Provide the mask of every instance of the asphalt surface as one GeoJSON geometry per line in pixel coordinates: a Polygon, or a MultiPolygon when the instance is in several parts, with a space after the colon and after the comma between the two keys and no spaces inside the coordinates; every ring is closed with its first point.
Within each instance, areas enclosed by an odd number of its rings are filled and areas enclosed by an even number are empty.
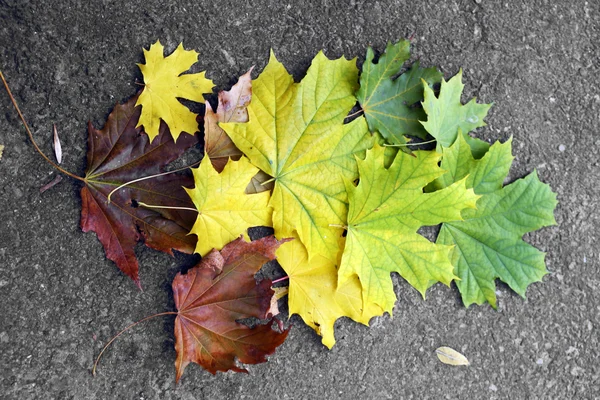
{"type": "Polygon", "coordinates": [[[206,70],[219,89],[226,89],[253,64],[261,72],[272,49],[298,80],[321,48],[331,58],[345,56],[362,62],[368,44],[382,52],[387,42],[413,36],[413,56],[424,66],[439,66],[447,78],[464,68],[465,97],[495,103],[478,137],[490,140],[513,138],[515,159],[510,181],[534,171],[558,193],[557,226],[526,235],[526,240],[547,253],[548,276],[528,289],[526,301],[499,283],[499,311],[488,306],[463,308],[456,288],[437,285],[428,292],[427,301],[396,276],[397,305],[393,315],[373,319],[370,329],[343,319],[336,324],[337,345],[329,352],[310,328],[293,316],[290,337],[266,363],[249,367],[249,374],[210,374],[193,364],[175,386],[173,319],[147,321],[119,339],[101,362],[96,378],[90,373],[94,359],[106,341],[121,328],[152,313],[174,309],[169,285],[175,274],[194,260],[179,254],[172,258],[139,245],[142,292],[107,259],[95,235],[81,233],[79,184],[68,179],[40,195],[40,188],[57,175],[35,152],[4,90],[0,88],[0,144],[6,145],[0,167],[0,398],[13,399],[441,399],[517,399],[600,398],[599,335],[600,292],[598,236],[600,115],[600,4],[595,1],[401,1],[324,0],[319,2],[237,1],[48,1],[0,0],[0,65],[42,149],[50,155],[52,124],[56,124],[62,141],[65,168],[80,175],[84,174],[88,119],[99,128],[114,105],[136,93],[141,76],[135,62],[143,62],[142,49],[159,39],[170,52],[181,42],[201,53],[197,70],[206,70]],[[439,363],[433,351],[444,344],[462,352],[472,361],[470,367],[452,367],[439,363]]]}

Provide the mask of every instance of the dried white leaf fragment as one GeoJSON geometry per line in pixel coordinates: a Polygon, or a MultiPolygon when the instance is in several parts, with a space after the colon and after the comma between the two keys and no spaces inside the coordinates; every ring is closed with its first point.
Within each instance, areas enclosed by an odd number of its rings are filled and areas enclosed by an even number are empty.
{"type": "Polygon", "coordinates": [[[469,361],[464,355],[449,347],[442,346],[436,349],[435,352],[439,360],[443,363],[456,366],[463,365],[470,365],[469,361]]]}
{"type": "Polygon", "coordinates": [[[56,158],[58,164],[61,164],[62,160],[62,150],[57,131],[56,125],[54,123],[53,127],[54,137],[53,143],[54,141],[54,150],[56,158]]]}

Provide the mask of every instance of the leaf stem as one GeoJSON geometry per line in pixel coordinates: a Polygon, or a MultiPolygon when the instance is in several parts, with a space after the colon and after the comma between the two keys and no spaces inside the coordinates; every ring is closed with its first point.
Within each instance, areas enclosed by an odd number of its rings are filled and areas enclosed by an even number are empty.
{"type": "Polygon", "coordinates": [[[272,178],[268,180],[260,183],[262,186],[267,185],[267,184],[275,181],[276,179],[277,178],[272,178]]]}
{"type": "Polygon", "coordinates": [[[184,207],[167,206],[151,205],[138,201],[137,204],[144,207],[148,208],[167,209],[185,210],[189,211],[193,211],[198,213],[198,210],[194,208],[184,207]]]}
{"type": "Polygon", "coordinates": [[[329,227],[334,227],[339,228],[346,229],[349,228],[345,225],[337,224],[329,224],[329,227]]]}
{"type": "Polygon", "coordinates": [[[150,179],[182,171],[192,167],[200,163],[202,161],[200,160],[188,166],[184,167],[174,170],[161,173],[140,178],[127,182],[121,185],[113,190],[107,195],[107,200],[110,205],[112,194],[117,191],[128,185],[149,179],[150,179]]]}
{"type": "Polygon", "coordinates": [[[364,113],[364,111],[362,108],[353,113],[346,116],[344,119],[349,119],[354,117],[360,114],[360,113],[364,113]]]}
{"type": "Polygon", "coordinates": [[[414,146],[432,143],[436,142],[436,140],[434,138],[433,140],[421,142],[408,143],[402,144],[383,144],[384,147],[399,147],[414,146]]]}
{"type": "Polygon", "coordinates": [[[138,321],[131,324],[122,330],[113,337],[103,348],[96,359],[92,369],[92,375],[96,377],[96,372],[97,366],[103,354],[112,343],[120,336],[128,330],[143,322],[156,317],[168,315],[178,315],[178,313],[174,311],[168,311],[170,312],[165,312],[152,315],[144,318],[138,321]]]}
{"type": "Polygon", "coordinates": [[[85,182],[85,179],[79,176],[73,174],[65,170],[55,163],[48,157],[43,153],[35,141],[32,133],[12,93],[4,76],[0,70],[0,77],[6,89],[10,99],[18,114],[35,149],[47,162],[57,170],[70,177],[81,181],[85,182]]]}
{"type": "Polygon", "coordinates": [[[289,276],[285,276],[283,277],[272,281],[272,284],[275,284],[289,279],[289,276]]]}

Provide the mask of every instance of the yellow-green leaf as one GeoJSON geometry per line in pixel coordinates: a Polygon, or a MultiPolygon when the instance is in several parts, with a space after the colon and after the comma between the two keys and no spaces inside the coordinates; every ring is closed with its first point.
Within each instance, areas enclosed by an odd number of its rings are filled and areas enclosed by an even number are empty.
{"type": "Polygon", "coordinates": [[[363,287],[363,297],[365,304],[375,303],[391,314],[396,298],[390,276],[391,272],[397,272],[424,296],[427,289],[437,281],[448,285],[455,278],[448,254],[451,247],[432,243],[416,232],[421,226],[436,225],[442,222],[460,220],[462,209],[474,208],[477,198],[472,189],[466,188],[464,179],[434,193],[424,193],[422,188],[445,172],[438,166],[439,154],[429,151],[416,151],[411,155],[399,151],[390,168],[385,168],[385,149],[377,145],[367,153],[366,159],[358,161],[360,184],[347,183],[349,200],[348,229],[345,247],[339,271],[340,283],[357,275],[363,287]]]}
{"type": "Polygon", "coordinates": [[[219,250],[226,244],[243,235],[248,240],[247,229],[254,226],[271,226],[271,209],[268,205],[269,199],[269,192],[246,194],[245,190],[253,176],[259,171],[252,165],[246,157],[242,157],[239,161],[229,161],[225,166],[222,172],[218,173],[213,167],[209,158],[205,157],[198,168],[192,169],[196,188],[186,189],[198,211],[198,217],[190,233],[198,235],[198,240],[195,252],[203,256],[214,248],[219,250]]]}
{"type": "Polygon", "coordinates": [[[469,361],[464,355],[449,347],[442,346],[436,349],[436,354],[439,360],[443,363],[450,365],[459,366],[463,365],[467,366],[470,365],[469,361]]]}
{"type": "Polygon", "coordinates": [[[275,184],[270,204],[273,208],[273,223],[276,236],[280,238],[289,237],[296,231],[308,250],[309,258],[320,254],[335,263],[339,255],[339,239],[342,234],[347,212],[347,198],[344,179],[352,180],[358,178],[355,155],[370,147],[373,141],[363,117],[347,124],[343,124],[345,117],[356,102],[355,93],[358,82],[358,72],[354,62],[343,59],[329,60],[322,52],[317,55],[302,82],[297,84],[273,54],[265,70],[252,82],[253,96],[248,108],[249,122],[242,124],[225,124],[221,125],[239,149],[250,158],[252,163],[274,178],[275,184]]]}
{"type": "Polygon", "coordinates": [[[167,124],[175,141],[183,131],[192,134],[198,131],[197,116],[181,103],[178,98],[199,102],[204,102],[203,94],[212,92],[213,82],[205,77],[205,72],[190,74],[183,74],[198,60],[198,53],[192,50],[184,50],[181,43],[171,55],[164,57],[164,48],[158,40],[149,50],[144,50],[146,64],[138,64],[144,79],[144,88],[135,106],[142,105],[142,110],[137,127],[143,126],[151,141],[158,135],[161,119],[167,124]]]}
{"type": "Polygon", "coordinates": [[[314,257],[309,261],[306,249],[299,240],[293,240],[282,245],[277,251],[277,257],[278,261],[289,276],[289,294],[288,301],[290,314],[297,314],[322,337],[322,343],[330,349],[335,344],[334,329],[334,324],[337,319],[343,317],[348,317],[367,326],[372,317],[383,314],[383,309],[373,304],[363,309],[362,290],[359,280],[355,277],[346,281],[343,285],[337,287],[337,270],[335,264],[326,258],[318,255],[314,257]]]}

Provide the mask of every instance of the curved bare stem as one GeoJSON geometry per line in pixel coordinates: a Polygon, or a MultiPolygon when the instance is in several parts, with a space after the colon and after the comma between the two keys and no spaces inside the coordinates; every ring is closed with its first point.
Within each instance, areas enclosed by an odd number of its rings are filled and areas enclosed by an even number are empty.
{"type": "Polygon", "coordinates": [[[182,210],[193,211],[198,212],[198,210],[194,208],[184,207],[167,206],[151,205],[141,202],[138,201],[137,204],[144,207],[148,208],[165,209],[171,209],[182,210]]]}
{"type": "Polygon", "coordinates": [[[202,161],[197,161],[197,162],[185,167],[180,168],[175,170],[165,172],[140,178],[130,181],[127,182],[121,185],[113,190],[108,194],[107,199],[107,200],[110,205],[112,194],[117,191],[128,185],[138,182],[166,175],[173,173],[179,172],[195,166],[196,165],[197,165],[202,161]]]}
{"type": "Polygon", "coordinates": [[[52,166],[57,170],[70,177],[81,181],[85,181],[85,179],[70,172],[65,170],[53,161],[43,153],[37,144],[34,139],[31,131],[20,109],[17,104],[15,99],[2,72],[0,70],[0,77],[8,93],[9,97],[19,116],[34,147],[39,154],[52,166]]]}
{"type": "Polygon", "coordinates": [[[113,337],[103,348],[96,359],[92,369],[92,375],[95,376],[96,372],[97,366],[103,354],[112,343],[120,336],[128,330],[143,322],[156,317],[168,315],[177,315],[178,313],[174,311],[165,312],[152,315],[144,318],[138,321],[131,324],[122,330],[113,337]]]}

